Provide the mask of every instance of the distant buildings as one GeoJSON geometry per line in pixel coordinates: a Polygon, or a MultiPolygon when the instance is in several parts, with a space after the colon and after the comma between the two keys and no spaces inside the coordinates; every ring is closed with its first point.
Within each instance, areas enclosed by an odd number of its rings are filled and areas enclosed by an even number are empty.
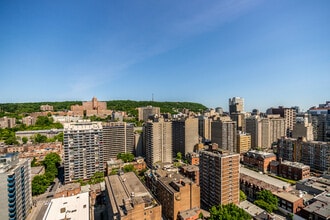
{"type": "Polygon", "coordinates": [[[132,220],[132,219],[161,220],[162,218],[162,207],[157,201],[149,192],[133,172],[129,172],[122,175],[114,175],[106,177],[105,180],[108,197],[110,201],[110,206],[108,210],[109,219],[132,220]]]}
{"type": "Polygon", "coordinates": [[[296,120],[296,109],[294,108],[285,108],[282,106],[277,107],[279,108],[271,108],[267,110],[267,114],[276,114],[280,115],[280,117],[284,118],[285,122],[285,132],[287,137],[291,137],[292,133],[296,120]]]}
{"type": "Polygon", "coordinates": [[[214,150],[206,150],[200,151],[200,176],[201,198],[201,204],[202,208],[207,210],[215,205],[232,203],[237,204],[239,203],[239,154],[232,153],[227,151],[215,149],[214,150]]]}
{"type": "Polygon", "coordinates": [[[0,219],[26,219],[32,207],[31,175],[31,171],[30,160],[26,159],[19,159],[17,153],[12,153],[8,154],[0,154],[0,199],[1,197],[0,206],[0,219]]]}
{"type": "Polygon", "coordinates": [[[137,108],[138,110],[138,120],[141,121],[147,122],[149,118],[150,117],[154,115],[156,115],[160,116],[160,108],[158,107],[146,106],[148,107],[141,107],[137,108]]]}
{"type": "Polygon", "coordinates": [[[134,125],[132,124],[128,124],[125,122],[110,122],[103,126],[103,145],[104,161],[110,160],[110,158],[116,158],[118,153],[130,153],[135,154],[134,141],[134,125]]]}
{"type": "Polygon", "coordinates": [[[53,106],[47,104],[45,105],[41,105],[40,107],[40,111],[53,111],[53,106]]]}
{"type": "Polygon", "coordinates": [[[83,121],[85,122],[73,123],[69,123],[64,125],[64,163],[65,183],[71,182],[75,180],[82,179],[88,179],[92,177],[95,172],[104,172],[103,159],[102,126],[100,122],[91,122],[83,121]]]}
{"type": "Polygon", "coordinates": [[[230,114],[235,113],[239,113],[244,112],[244,99],[240,97],[234,97],[229,99],[229,112],[230,114]]]}
{"type": "Polygon", "coordinates": [[[108,115],[111,115],[112,111],[111,110],[107,110],[107,106],[106,102],[102,102],[98,101],[96,97],[93,97],[91,101],[87,101],[82,103],[82,106],[78,105],[72,105],[71,107],[71,111],[72,111],[74,116],[91,116],[96,115],[94,116],[104,117],[108,115]]]}
{"type": "Polygon", "coordinates": [[[1,117],[3,118],[0,118],[0,128],[12,128],[16,126],[16,118],[5,117],[1,117]]]}

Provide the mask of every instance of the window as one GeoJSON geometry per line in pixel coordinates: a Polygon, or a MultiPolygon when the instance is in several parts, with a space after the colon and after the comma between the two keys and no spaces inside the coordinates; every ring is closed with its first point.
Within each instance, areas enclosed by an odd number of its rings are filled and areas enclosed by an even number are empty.
{"type": "Polygon", "coordinates": [[[86,204],[85,205],[84,203],[83,208],[86,208],[86,204]]]}
{"type": "Polygon", "coordinates": [[[64,213],[66,210],[66,208],[64,207],[60,209],[60,213],[64,213]]]}

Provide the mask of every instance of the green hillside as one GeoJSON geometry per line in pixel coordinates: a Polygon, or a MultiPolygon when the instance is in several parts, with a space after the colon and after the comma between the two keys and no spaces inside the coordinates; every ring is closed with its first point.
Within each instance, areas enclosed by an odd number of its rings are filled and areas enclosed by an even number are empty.
{"type": "MultiPolygon", "coordinates": [[[[112,100],[107,102],[107,108],[113,110],[121,111],[125,111],[132,115],[136,116],[137,112],[136,107],[142,107],[150,105],[156,107],[160,107],[162,113],[174,113],[180,110],[185,108],[191,110],[195,112],[201,112],[207,108],[203,105],[198,103],[188,102],[166,102],[144,101],[122,100],[112,100]]],[[[46,102],[24,103],[4,103],[0,104],[0,117],[6,114],[7,115],[11,113],[15,114],[19,114],[36,112],[40,112],[40,106],[46,104],[54,106],[54,111],[61,111],[70,110],[70,106],[76,104],[82,105],[82,101],[65,101],[63,102],[46,102]]]]}

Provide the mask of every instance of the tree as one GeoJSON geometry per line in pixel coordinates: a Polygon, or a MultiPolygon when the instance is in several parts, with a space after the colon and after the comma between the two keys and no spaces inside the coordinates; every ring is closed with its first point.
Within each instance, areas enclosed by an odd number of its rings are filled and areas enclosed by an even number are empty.
{"type": "Polygon", "coordinates": [[[241,190],[240,191],[240,202],[245,201],[247,198],[246,194],[241,190]]]}
{"type": "Polygon", "coordinates": [[[120,159],[124,161],[122,162],[132,162],[134,159],[135,158],[133,154],[131,153],[120,153],[118,154],[117,155],[117,159],[120,159]]]}
{"type": "Polygon", "coordinates": [[[40,133],[35,134],[33,137],[33,141],[36,143],[46,143],[47,141],[47,136],[39,134],[40,133]]]}
{"type": "Polygon", "coordinates": [[[130,164],[127,164],[129,165],[125,165],[123,168],[123,170],[125,173],[128,172],[135,171],[134,165],[130,164]]]}
{"type": "Polygon", "coordinates": [[[182,158],[182,153],[180,152],[179,152],[176,154],[176,158],[179,162],[182,158]]]}
{"type": "Polygon", "coordinates": [[[34,157],[32,161],[31,162],[31,167],[36,167],[37,165],[37,161],[35,157],[34,157]]]}
{"type": "Polygon", "coordinates": [[[272,213],[273,211],[278,209],[278,201],[277,197],[272,194],[271,191],[267,190],[263,190],[257,193],[257,199],[253,203],[261,208],[265,209],[268,213],[272,213]]]}
{"type": "Polygon", "coordinates": [[[252,219],[250,215],[241,208],[232,203],[230,204],[224,205],[220,205],[211,207],[210,212],[210,220],[247,220],[252,219]]]}
{"type": "Polygon", "coordinates": [[[28,140],[28,138],[27,137],[23,137],[22,140],[23,144],[26,144],[28,140]]]}
{"type": "Polygon", "coordinates": [[[3,142],[7,145],[15,145],[19,144],[19,143],[16,138],[15,136],[10,136],[12,137],[9,137],[3,142]]]}

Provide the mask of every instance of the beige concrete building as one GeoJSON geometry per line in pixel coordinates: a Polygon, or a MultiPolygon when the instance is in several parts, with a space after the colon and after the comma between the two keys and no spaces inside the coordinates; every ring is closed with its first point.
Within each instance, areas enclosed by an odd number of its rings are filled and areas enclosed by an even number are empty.
{"type": "Polygon", "coordinates": [[[246,152],[250,150],[251,148],[251,135],[249,134],[240,132],[240,133],[237,134],[237,149],[236,153],[237,153],[241,154],[246,152]]]}
{"type": "Polygon", "coordinates": [[[173,140],[174,154],[174,158],[178,152],[181,152],[184,157],[188,152],[193,152],[194,150],[194,146],[199,142],[198,127],[198,118],[188,117],[189,118],[184,118],[173,121],[172,120],[173,131],[172,136],[173,140]]]}
{"type": "Polygon", "coordinates": [[[72,123],[68,123],[64,125],[64,147],[64,175],[65,183],[71,182],[80,179],[84,180],[92,177],[95,172],[104,172],[103,155],[103,149],[102,136],[103,132],[101,122],[96,122],[82,121],[84,122],[72,123]]]}
{"type": "Polygon", "coordinates": [[[293,130],[296,120],[296,110],[293,108],[285,108],[282,106],[277,107],[279,108],[272,108],[267,110],[267,113],[270,114],[279,114],[285,121],[285,129],[286,135],[287,137],[291,137],[291,134],[293,130]]]}
{"type": "Polygon", "coordinates": [[[157,201],[149,192],[133,172],[129,172],[122,175],[114,175],[106,177],[105,180],[107,193],[110,203],[108,211],[109,219],[118,220],[137,220],[141,219],[148,220],[161,220],[162,207],[157,201]]]}
{"type": "Polygon", "coordinates": [[[160,116],[160,108],[158,107],[147,106],[145,107],[141,107],[137,108],[138,112],[138,120],[141,121],[147,122],[150,116],[156,115],[160,116]]]}
{"type": "Polygon", "coordinates": [[[230,114],[235,113],[245,112],[244,111],[244,99],[240,97],[234,97],[229,99],[229,110],[230,114]]]}
{"type": "Polygon", "coordinates": [[[12,118],[8,117],[5,116],[5,117],[0,118],[0,128],[12,128],[16,126],[16,118],[12,118]]]}
{"type": "Polygon", "coordinates": [[[36,122],[36,118],[31,116],[27,116],[23,118],[22,119],[22,123],[26,125],[27,126],[35,125],[36,122]]]}
{"type": "Polygon", "coordinates": [[[219,120],[217,121],[213,121],[211,124],[212,130],[211,141],[218,144],[220,148],[231,151],[232,152],[236,152],[237,147],[236,122],[229,120],[219,120]]]}
{"type": "Polygon", "coordinates": [[[135,155],[134,140],[134,126],[133,124],[129,124],[125,122],[108,122],[110,123],[106,123],[103,127],[103,147],[104,161],[107,161],[111,159],[109,158],[116,158],[118,153],[131,153],[135,155]]]}
{"type": "Polygon", "coordinates": [[[200,137],[201,137],[203,142],[211,140],[211,123],[213,120],[214,119],[204,116],[199,116],[198,119],[198,133],[200,137]]]}
{"type": "Polygon", "coordinates": [[[214,205],[234,203],[235,204],[239,204],[239,162],[240,158],[239,154],[233,153],[223,150],[217,149],[219,150],[204,150],[200,152],[200,176],[201,198],[201,204],[202,208],[207,210],[214,205]]]}
{"type": "Polygon", "coordinates": [[[144,134],[145,140],[144,142],[146,151],[146,163],[150,168],[156,162],[173,162],[173,153],[172,130],[172,121],[166,121],[159,117],[158,121],[152,122],[150,121],[145,124],[144,134]]]}
{"type": "Polygon", "coordinates": [[[242,131],[245,132],[246,130],[246,126],[245,122],[246,114],[244,113],[231,113],[231,115],[230,116],[232,120],[236,122],[237,128],[238,131],[242,131]]]}
{"type": "Polygon", "coordinates": [[[307,141],[311,141],[314,140],[313,132],[313,128],[312,123],[304,122],[297,122],[294,127],[292,133],[292,138],[297,138],[302,137],[306,138],[307,141]]]}
{"type": "Polygon", "coordinates": [[[285,122],[283,118],[282,118],[278,115],[267,115],[267,118],[262,118],[260,121],[259,125],[260,127],[258,131],[262,133],[257,137],[260,138],[260,147],[263,148],[270,148],[273,143],[277,141],[277,139],[282,137],[285,136],[285,122]]]}
{"type": "Polygon", "coordinates": [[[40,111],[53,111],[53,106],[47,104],[45,105],[41,105],[40,107],[40,111]]]}
{"type": "Polygon", "coordinates": [[[259,128],[260,116],[256,115],[254,115],[245,119],[246,127],[246,132],[250,134],[251,136],[251,148],[254,149],[255,149],[260,146],[259,139],[260,131],[259,133],[259,128]]]}

